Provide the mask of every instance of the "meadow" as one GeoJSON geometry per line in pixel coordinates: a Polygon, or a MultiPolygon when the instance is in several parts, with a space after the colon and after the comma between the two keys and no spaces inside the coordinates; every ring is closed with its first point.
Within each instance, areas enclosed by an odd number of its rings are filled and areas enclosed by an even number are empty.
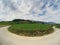
{"type": "Polygon", "coordinates": [[[18,21],[14,20],[16,21],[10,21],[0,22],[0,27],[9,26],[10,25],[9,29],[8,27],[8,31],[10,31],[12,33],[23,36],[41,36],[49,34],[55,31],[54,30],[52,27],[54,27],[50,24],[45,24],[37,22],[25,21],[18,21]]]}
{"type": "Polygon", "coordinates": [[[10,26],[9,31],[18,35],[27,36],[41,36],[49,34],[53,32],[54,32],[54,29],[50,26],[52,25],[46,24],[42,24],[34,23],[30,24],[32,23],[28,24],[30,23],[27,24],[23,23],[25,24],[20,23],[22,24],[17,24],[11,25],[11,28],[10,26]]]}

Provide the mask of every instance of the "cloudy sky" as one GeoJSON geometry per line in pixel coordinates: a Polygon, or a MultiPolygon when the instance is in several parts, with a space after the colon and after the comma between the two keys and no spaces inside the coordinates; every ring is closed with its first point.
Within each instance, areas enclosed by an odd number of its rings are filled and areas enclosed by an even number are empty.
{"type": "Polygon", "coordinates": [[[9,21],[10,19],[10,21],[14,19],[27,19],[31,20],[42,21],[53,22],[60,23],[60,0],[0,0],[0,21],[9,21]]]}

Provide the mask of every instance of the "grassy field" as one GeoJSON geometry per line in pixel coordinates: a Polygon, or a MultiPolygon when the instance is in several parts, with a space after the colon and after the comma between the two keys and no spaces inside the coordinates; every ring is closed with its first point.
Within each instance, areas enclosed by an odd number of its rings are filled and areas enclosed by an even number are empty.
{"type": "Polygon", "coordinates": [[[60,28],[60,24],[56,24],[55,26],[56,28],[60,28]]]}
{"type": "Polygon", "coordinates": [[[33,36],[40,36],[48,34],[53,32],[54,31],[52,27],[48,24],[39,24],[35,23],[37,24],[15,24],[10,27],[9,30],[10,31],[16,34],[20,35],[33,36]]]}
{"type": "Polygon", "coordinates": [[[45,30],[49,29],[49,25],[47,24],[14,24],[16,25],[11,25],[13,26],[9,29],[15,30],[22,29],[25,31],[32,31],[33,29],[33,31],[41,29],[39,30],[45,30]]]}
{"type": "Polygon", "coordinates": [[[34,23],[28,23],[24,22],[22,23],[18,22],[14,21],[16,22],[10,21],[6,21],[8,22],[0,22],[0,27],[4,27],[5,26],[11,25],[12,26],[8,28],[9,31],[16,34],[20,35],[29,36],[41,36],[52,33],[53,31],[54,33],[54,29],[53,29],[51,24],[47,24],[37,23],[32,22],[34,23]]]}
{"type": "Polygon", "coordinates": [[[0,22],[0,27],[8,26],[10,22],[5,22],[7,21],[3,22],[0,22]]]}

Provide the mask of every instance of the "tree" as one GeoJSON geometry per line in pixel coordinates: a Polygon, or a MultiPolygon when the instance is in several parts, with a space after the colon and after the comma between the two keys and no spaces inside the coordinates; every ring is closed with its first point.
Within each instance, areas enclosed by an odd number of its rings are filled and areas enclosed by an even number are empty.
{"type": "Polygon", "coordinates": [[[15,19],[12,21],[24,21],[21,19],[15,19]]]}

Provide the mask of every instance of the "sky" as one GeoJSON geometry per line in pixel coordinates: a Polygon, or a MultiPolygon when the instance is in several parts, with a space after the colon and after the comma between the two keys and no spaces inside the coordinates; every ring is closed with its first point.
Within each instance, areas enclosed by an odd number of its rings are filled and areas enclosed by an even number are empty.
{"type": "Polygon", "coordinates": [[[14,19],[20,19],[31,20],[42,21],[51,22],[60,23],[60,0],[0,0],[0,21],[10,21],[14,19]]]}

